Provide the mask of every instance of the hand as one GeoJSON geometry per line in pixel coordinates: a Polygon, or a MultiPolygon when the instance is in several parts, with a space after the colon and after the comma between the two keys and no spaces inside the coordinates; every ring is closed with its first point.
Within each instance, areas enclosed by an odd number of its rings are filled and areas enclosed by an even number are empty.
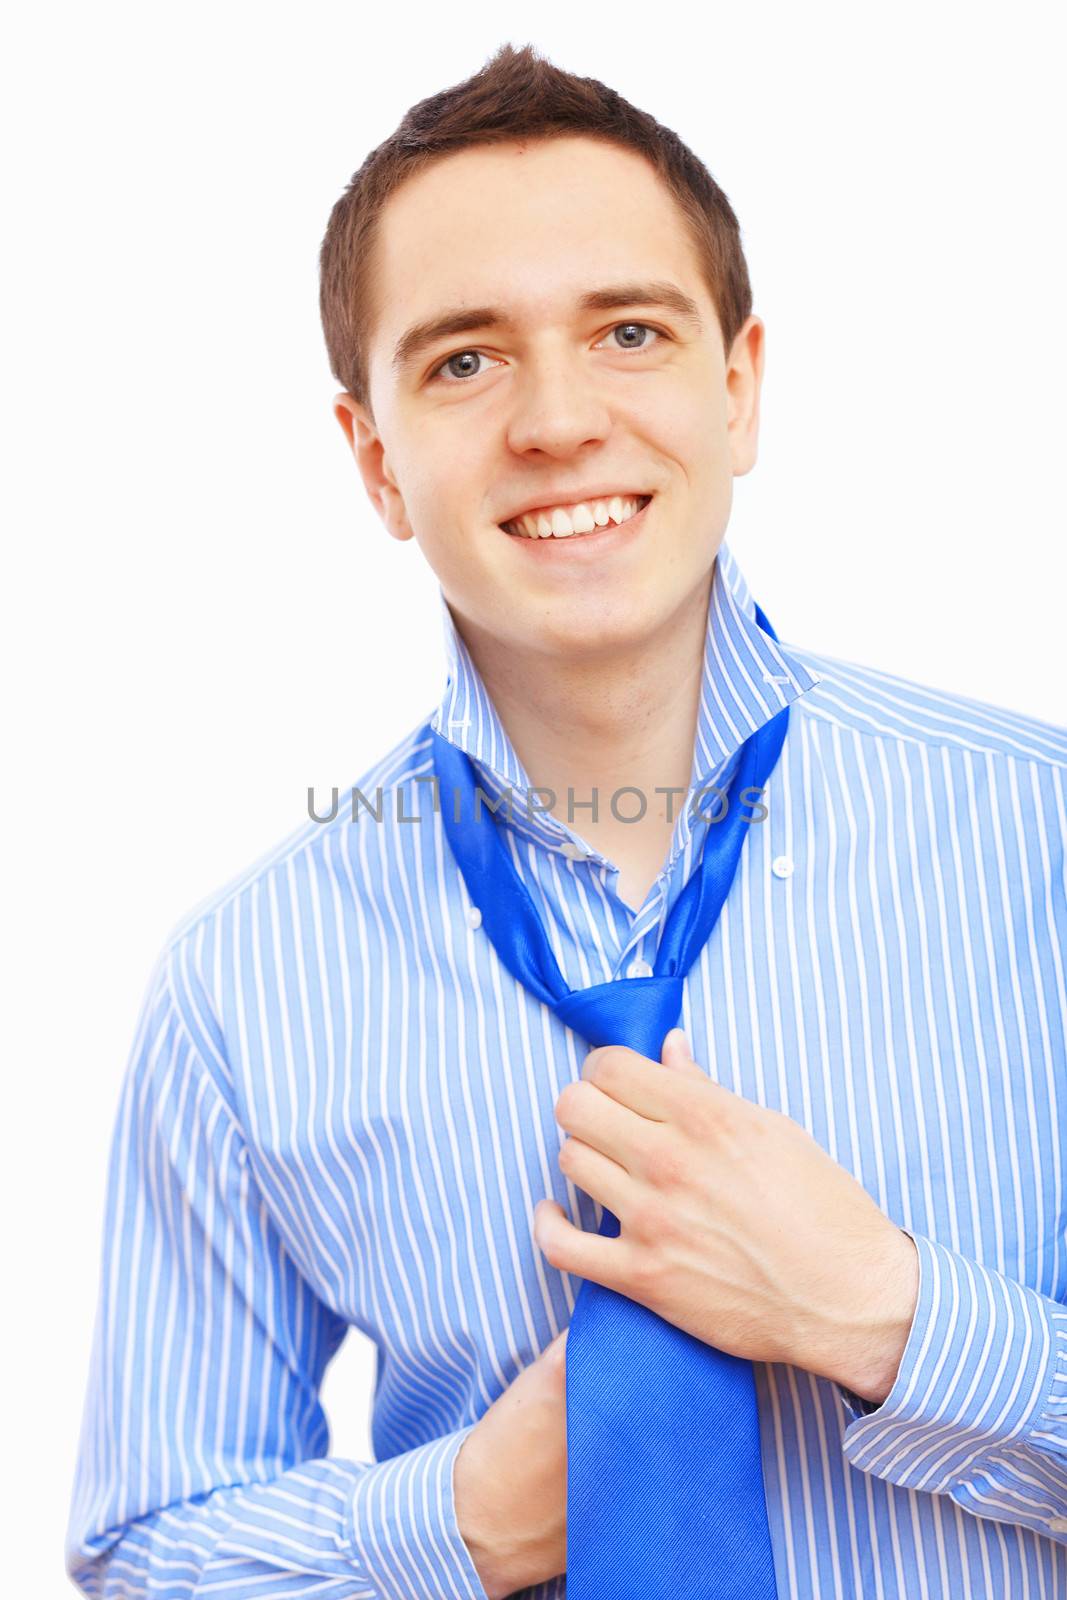
{"type": "Polygon", "coordinates": [[[570,1134],[558,1154],[562,1172],[620,1220],[620,1236],[611,1239],[576,1228],[553,1199],[540,1201],[534,1215],[534,1237],[551,1265],[624,1293],[715,1348],[750,1360],[790,1363],[842,1383],[864,1398],[881,1402],[894,1380],[914,1314],[918,1287],[918,1256],[913,1242],[803,1128],[785,1114],[754,1104],[716,1083],[693,1061],[680,1029],[665,1040],[662,1065],[623,1045],[594,1049],[585,1060],[581,1081],[567,1085],[556,1102],[556,1119],[570,1134]]]}
{"type": "Polygon", "coordinates": [[[454,1494],[457,1522],[489,1600],[500,1600],[518,1590],[558,1576],[566,1569],[566,1461],[565,1350],[568,1329],[564,1329],[491,1405],[465,1439],[454,1462],[454,1494]]]}

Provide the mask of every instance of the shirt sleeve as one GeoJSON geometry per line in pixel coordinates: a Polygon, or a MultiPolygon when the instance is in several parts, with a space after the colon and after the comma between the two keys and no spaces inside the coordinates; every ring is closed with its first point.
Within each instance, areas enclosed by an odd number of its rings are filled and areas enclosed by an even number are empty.
{"type": "Polygon", "coordinates": [[[452,1466],[471,1425],[376,1464],[330,1457],[328,1421],[318,1399],[322,1375],[348,1329],[300,1274],[263,1202],[220,1063],[197,1051],[176,1000],[170,958],[165,951],[150,980],[120,1095],[108,1170],[99,1298],[65,1548],[67,1574],[82,1593],[106,1600],[198,1596],[389,1600],[487,1599],[456,1523],[452,1466]]]}
{"type": "Polygon", "coordinates": [[[923,1235],[909,1233],[918,1250],[920,1276],[916,1311],[894,1384],[880,1405],[864,1400],[837,1384],[848,1418],[842,1448],[850,1464],[898,1486],[946,1495],[973,1515],[1019,1525],[1067,1544],[1067,1306],[974,1261],[923,1235]]]}

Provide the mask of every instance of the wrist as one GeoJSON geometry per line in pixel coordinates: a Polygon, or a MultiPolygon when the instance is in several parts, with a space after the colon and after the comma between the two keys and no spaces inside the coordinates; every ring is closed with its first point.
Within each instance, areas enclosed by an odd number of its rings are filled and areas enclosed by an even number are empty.
{"type": "Polygon", "coordinates": [[[453,1492],[456,1523],[488,1600],[505,1600],[522,1584],[514,1581],[508,1566],[506,1541],[496,1530],[491,1513],[481,1489],[477,1443],[472,1432],[461,1446],[455,1458],[453,1476],[453,1492]]]}
{"type": "Polygon", "coordinates": [[[919,1266],[917,1248],[910,1236],[898,1228],[898,1248],[894,1256],[879,1274],[878,1316],[873,1326],[867,1326],[856,1340],[845,1361],[834,1374],[835,1380],[862,1400],[878,1406],[887,1398],[896,1380],[914,1320],[918,1300],[919,1266]]]}

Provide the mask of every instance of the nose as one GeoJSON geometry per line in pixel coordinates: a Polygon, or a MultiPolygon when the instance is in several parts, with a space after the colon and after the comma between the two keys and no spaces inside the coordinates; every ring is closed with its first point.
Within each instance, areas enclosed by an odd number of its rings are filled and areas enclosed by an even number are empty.
{"type": "Polygon", "coordinates": [[[508,422],[508,442],[511,449],[520,454],[537,452],[554,457],[567,457],[580,450],[583,445],[602,442],[610,430],[610,415],[602,393],[578,355],[570,358],[558,352],[550,356],[546,354],[526,362],[518,374],[512,389],[512,407],[508,422]]]}

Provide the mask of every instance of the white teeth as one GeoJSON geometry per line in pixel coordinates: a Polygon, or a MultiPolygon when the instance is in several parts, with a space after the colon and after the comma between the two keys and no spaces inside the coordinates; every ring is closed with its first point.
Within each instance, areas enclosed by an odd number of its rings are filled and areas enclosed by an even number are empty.
{"type": "Polygon", "coordinates": [[[611,523],[620,524],[636,514],[639,508],[639,498],[615,496],[605,500],[578,503],[569,507],[558,506],[532,513],[526,513],[502,525],[507,531],[529,538],[563,538],[590,533],[611,523]]]}

